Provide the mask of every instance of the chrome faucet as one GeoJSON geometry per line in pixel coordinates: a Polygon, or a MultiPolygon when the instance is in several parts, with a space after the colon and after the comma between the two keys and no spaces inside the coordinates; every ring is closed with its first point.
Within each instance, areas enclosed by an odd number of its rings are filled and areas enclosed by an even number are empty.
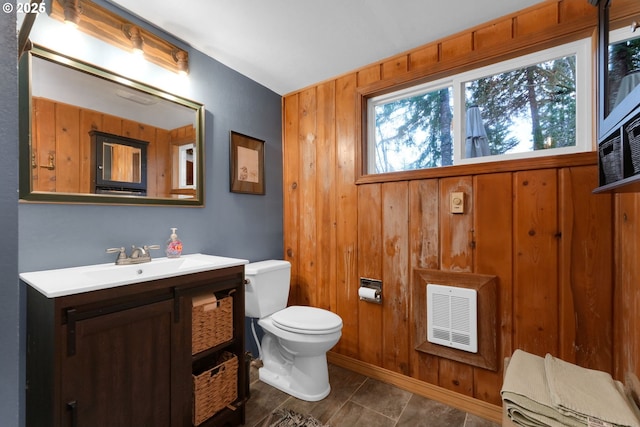
{"type": "Polygon", "coordinates": [[[110,248],[105,251],[108,253],[118,253],[115,263],[117,265],[125,265],[145,263],[151,261],[151,257],[150,252],[151,249],[160,249],[160,245],[144,245],[143,247],[139,247],[132,245],[131,255],[129,256],[126,255],[126,251],[124,247],[116,248],[110,248]]]}
{"type": "Polygon", "coordinates": [[[143,258],[149,256],[148,247],[146,250],[145,247],[137,247],[133,244],[132,247],[130,258],[133,259],[143,258]]]}

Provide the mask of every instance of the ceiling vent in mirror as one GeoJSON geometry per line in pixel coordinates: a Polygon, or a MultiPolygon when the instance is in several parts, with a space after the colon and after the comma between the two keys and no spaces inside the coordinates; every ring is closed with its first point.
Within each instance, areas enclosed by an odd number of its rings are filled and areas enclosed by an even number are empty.
{"type": "Polygon", "coordinates": [[[158,103],[158,98],[153,96],[144,94],[145,93],[129,91],[125,89],[117,89],[116,94],[120,97],[142,105],[152,105],[158,103]]]}

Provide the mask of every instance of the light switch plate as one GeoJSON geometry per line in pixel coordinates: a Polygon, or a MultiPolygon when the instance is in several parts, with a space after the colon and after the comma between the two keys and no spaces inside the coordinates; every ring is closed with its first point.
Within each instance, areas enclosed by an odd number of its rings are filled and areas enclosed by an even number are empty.
{"type": "Polygon", "coordinates": [[[450,195],[450,212],[454,214],[460,214],[464,213],[464,192],[452,192],[450,195]]]}

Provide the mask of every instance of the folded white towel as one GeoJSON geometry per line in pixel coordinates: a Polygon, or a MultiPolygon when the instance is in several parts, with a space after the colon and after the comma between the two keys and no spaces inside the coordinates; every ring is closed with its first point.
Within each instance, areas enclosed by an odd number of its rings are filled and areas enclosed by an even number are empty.
{"type": "Polygon", "coordinates": [[[587,425],[578,419],[561,414],[553,407],[553,403],[549,394],[545,372],[544,358],[517,349],[512,356],[505,374],[501,395],[511,419],[517,424],[529,427],[547,426],[554,427],[581,427],[587,425]]]}
{"type": "MultiPolygon", "coordinates": [[[[538,412],[533,411],[511,403],[506,403],[505,406],[509,417],[515,425],[527,427],[565,427],[570,424],[564,424],[555,419],[546,416],[538,412]]],[[[583,427],[587,425],[580,423],[579,425],[583,427]]],[[[603,425],[598,427],[604,427],[603,425]]]]}
{"type": "Polygon", "coordinates": [[[588,369],[572,364],[547,354],[544,360],[544,367],[552,405],[565,415],[576,418],[586,423],[597,421],[603,421],[617,426],[634,427],[640,427],[640,422],[631,408],[630,403],[624,393],[622,384],[616,381],[606,372],[588,369]]]}

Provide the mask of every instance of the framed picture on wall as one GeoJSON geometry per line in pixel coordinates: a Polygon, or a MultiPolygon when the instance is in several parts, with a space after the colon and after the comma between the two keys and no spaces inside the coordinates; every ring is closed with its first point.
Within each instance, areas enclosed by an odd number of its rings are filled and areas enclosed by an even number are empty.
{"type": "Polygon", "coordinates": [[[264,141],[234,131],[230,131],[230,191],[238,193],[265,195],[264,151],[264,141]]]}

